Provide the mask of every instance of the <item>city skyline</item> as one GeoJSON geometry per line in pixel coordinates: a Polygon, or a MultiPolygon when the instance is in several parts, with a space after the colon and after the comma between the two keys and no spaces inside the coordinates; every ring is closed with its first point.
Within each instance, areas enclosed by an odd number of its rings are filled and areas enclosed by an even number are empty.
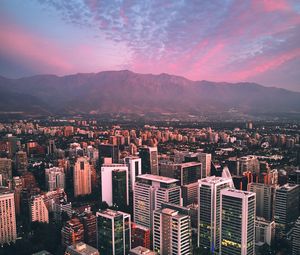
{"type": "Polygon", "coordinates": [[[192,80],[206,80],[231,82],[252,81],[268,86],[274,86],[299,91],[299,61],[300,51],[299,44],[300,4],[296,1],[271,1],[213,1],[198,3],[181,1],[161,3],[157,1],[129,2],[67,1],[36,1],[26,2],[16,1],[1,1],[0,36],[1,40],[0,55],[0,75],[13,78],[47,73],[62,75],[77,73],[128,69],[135,72],[159,74],[163,72],[182,76],[192,80]]]}

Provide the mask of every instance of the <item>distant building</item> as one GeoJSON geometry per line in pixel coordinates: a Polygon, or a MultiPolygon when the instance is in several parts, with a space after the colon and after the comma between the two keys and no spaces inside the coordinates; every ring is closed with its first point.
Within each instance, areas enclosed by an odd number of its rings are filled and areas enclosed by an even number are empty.
{"type": "Polygon", "coordinates": [[[76,197],[78,196],[91,194],[92,190],[91,189],[91,168],[88,159],[85,157],[81,157],[77,159],[77,160],[74,167],[74,175],[73,173],[74,179],[73,177],[74,183],[74,196],[76,197]]]}
{"type": "Polygon", "coordinates": [[[2,182],[1,180],[0,185],[6,186],[8,183],[8,181],[12,179],[12,160],[7,158],[0,158],[0,174],[2,178],[2,182]]]}
{"type": "Polygon", "coordinates": [[[98,244],[98,249],[100,252],[100,254],[121,255],[127,255],[131,247],[131,218],[130,214],[125,213],[108,209],[107,210],[101,211],[96,213],[97,218],[98,244]]]}
{"type": "Polygon", "coordinates": [[[62,245],[65,247],[76,244],[76,243],[83,242],[84,240],[84,229],[83,225],[78,218],[74,218],[70,220],[66,222],[66,223],[62,229],[61,232],[62,241],[62,245]]]}
{"type": "Polygon", "coordinates": [[[231,189],[221,189],[221,208],[220,231],[220,254],[225,255],[239,254],[244,255],[254,255],[255,253],[255,193],[231,189]]]}
{"type": "Polygon", "coordinates": [[[198,153],[198,160],[201,162],[202,166],[202,171],[201,178],[203,178],[207,177],[211,175],[211,165],[212,155],[208,153],[205,153],[202,152],[198,153]]]}
{"type": "Polygon", "coordinates": [[[14,193],[9,191],[8,189],[0,187],[0,246],[2,246],[5,244],[9,244],[16,241],[17,236],[16,225],[15,207],[14,198],[14,193]]]}
{"type": "Polygon", "coordinates": [[[139,157],[141,158],[142,162],[142,174],[150,174],[157,175],[159,174],[158,163],[158,152],[157,147],[154,147],[144,146],[139,148],[139,157]]]}
{"type": "Polygon", "coordinates": [[[46,186],[47,186],[48,191],[51,191],[56,189],[59,188],[65,189],[65,177],[64,168],[54,167],[53,168],[45,169],[46,186]]]}
{"type": "Polygon", "coordinates": [[[85,243],[81,242],[75,244],[74,245],[68,246],[64,254],[65,255],[100,255],[99,251],[95,248],[85,243]]]}
{"type": "Polygon", "coordinates": [[[27,172],[28,162],[27,156],[26,152],[22,151],[18,151],[16,154],[16,166],[17,172],[21,175],[27,172]]]}
{"type": "Polygon", "coordinates": [[[99,160],[100,166],[104,163],[104,159],[106,158],[110,158],[112,159],[112,163],[118,164],[120,159],[120,154],[119,147],[118,145],[108,144],[100,144],[99,147],[99,160]]]}
{"type": "Polygon", "coordinates": [[[49,213],[47,208],[44,202],[43,196],[41,195],[36,195],[38,196],[34,196],[31,198],[30,209],[30,216],[31,222],[40,222],[49,223],[49,213]]]}
{"type": "Polygon", "coordinates": [[[179,205],[181,204],[181,190],[179,185],[178,187],[178,180],[166,177],[148,174],[144,174],[137,177],[134,190],[134,222],[148,228],[152,229],[153,215],[154,210],[160,209],[162,202],[168,202],[179,205]]]}

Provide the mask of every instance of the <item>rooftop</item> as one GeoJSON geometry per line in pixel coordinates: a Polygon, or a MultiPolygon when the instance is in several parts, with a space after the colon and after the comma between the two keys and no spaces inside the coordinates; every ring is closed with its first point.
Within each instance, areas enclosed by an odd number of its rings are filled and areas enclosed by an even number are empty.
{"type": "Polygon", "coordinates": [[[149,174],[145,174],[138,176],[138,178],[145,179],[145,180],[149,180],[163,183],[170,184],[178,181],[179,180],[167,177],[155,175],[149,174]]]}

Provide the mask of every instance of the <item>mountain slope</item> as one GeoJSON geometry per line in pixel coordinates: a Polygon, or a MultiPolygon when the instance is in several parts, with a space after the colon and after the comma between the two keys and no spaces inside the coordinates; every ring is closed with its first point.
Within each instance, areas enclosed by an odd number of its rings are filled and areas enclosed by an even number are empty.
{"type": "Polygon", "coordinates": [[[139,74],[128,71],[108,71],[94,74],[78,74],[60,77],[53,75],[41,75],[18,79],[7,79],[0,76],[0,93],[4,101],[0,100],[0,109],[5,106],[6,110],[27,112],[33,112],[44,114],[48,112],[55,113],[143,113],[151,112],[164,113],[199,114],[206,113],[220,113],[235,110],[245,114],[268,113],[300,113],[300,93],[282,89],[266,87],[252,83],[240,83],[234,84],[203,81],[191,81],[182,77],[165,74],[156,75],[146,74],[139,74]],[[15,98],[10,100],[7,98],[15,98]]]}

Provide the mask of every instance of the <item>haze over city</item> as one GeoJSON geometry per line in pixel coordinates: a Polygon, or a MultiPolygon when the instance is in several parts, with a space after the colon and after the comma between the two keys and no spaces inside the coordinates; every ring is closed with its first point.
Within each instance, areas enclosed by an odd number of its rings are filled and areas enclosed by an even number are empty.
{"type": "Polygon", "coordinates": [[[140,73],[166,73],[178,75],[194,80],[204,80],[234,82],[249,81],[268,86],[273,86],[300,91],[299,83],[300,77],[299,67],[300,63],[300,3],[296,0],[270,0],[236,1],[230,0],[222,1],[107,1],[85,0],[58,1],[54,0],[12,1],[5,0],[0,2],[0,75],[10,78],[17,78],[39,74],[51,74],[62,75],[78,73],[128,69],[140,73]]]}

